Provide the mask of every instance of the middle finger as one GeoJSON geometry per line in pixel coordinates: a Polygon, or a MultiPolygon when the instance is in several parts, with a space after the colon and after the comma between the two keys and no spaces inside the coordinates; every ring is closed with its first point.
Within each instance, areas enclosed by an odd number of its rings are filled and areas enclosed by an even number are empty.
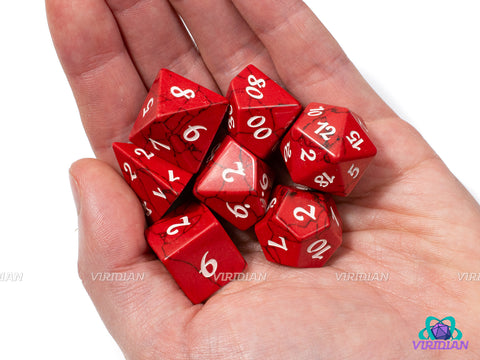
{"type": "Polygon", "coordinates": [[[227,91],[230,81],[246,66],[252,63],[273,80],[280,81],[272,61],[265,47],[229,0],[205,0],[201,1],[191,0],[170,0],[171,4],[184,20],[198,47],[204,62],[215,79],[223,94],[227,91]]]}

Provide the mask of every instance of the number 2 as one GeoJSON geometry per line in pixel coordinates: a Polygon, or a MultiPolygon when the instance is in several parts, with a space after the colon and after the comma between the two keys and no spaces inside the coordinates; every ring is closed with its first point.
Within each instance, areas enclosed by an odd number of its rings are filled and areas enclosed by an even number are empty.
{"type": "Polygon", "coordinates": [[[315,207],[312,205],[308,205],[308,206],[310,210],[308,211],[305,209],[301,207],[298,207],[294,209],[293,213],[295,218],[299,221],[304,221],[305,219],[303,215],[298,215],[300,214],[304,214],[309,217],[313,220],[316,220],[315,215],[315,207]]]}
{"type": "Polygon", "coordinates": [[[129,173],[132,182],[133,181],[137,178],[137,176],[132,170],[131,166],[127,163],[125,162],[123,167],[124,167],[125,172],[129,173]]]}
{"type": "Polygon", "coordinates": [[[170,235],[175,235],[179,232],[177,228],[182,226],[186,226],[190,225],[190,223],[188,217],[189,216],[185,216],[181,218],[180,217],[181,223],[174,224],[168,227],[166,231],[167,234],[170,235]]]}

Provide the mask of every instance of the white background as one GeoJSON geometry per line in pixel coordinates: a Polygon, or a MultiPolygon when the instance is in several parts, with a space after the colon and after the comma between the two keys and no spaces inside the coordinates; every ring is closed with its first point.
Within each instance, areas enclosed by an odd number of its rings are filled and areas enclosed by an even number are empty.
{"type": "MultiPolygon", "coordinates": [[[[56,56],[48,31],[43,0],[4,1],[0,14],[1,57],[0,62],[0,104],[1,108],[0,173],[0,272],[23,272],[22,282],[0,282],[0,359],[122,359],[122,355],[101,322],[76,273],[77,241],[76,216],[68,181],[68,167],[75,159],[92,156],[81,125],[74,99],[56,56]]],[[[427,1],[409,0],[398,2],[376,0],[348,1],[312,0],[308,2],[341,44],[350,58],[372,85],[399,115],[416,126],[463,184],[480,200],[480,166],[478,161],[480,137],[479,114],[480,54],[479,45],[480,25],[476,1],[427,1]]]]}

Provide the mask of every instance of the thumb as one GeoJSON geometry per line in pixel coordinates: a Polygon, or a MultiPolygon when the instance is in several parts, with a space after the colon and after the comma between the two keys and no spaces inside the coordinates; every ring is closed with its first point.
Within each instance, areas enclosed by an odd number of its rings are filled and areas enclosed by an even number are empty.
{"type": "Polygon", "coordinates": [[[79,247],[78,270],[83,283],[105,324],[125,354],[137,359],[138,355],[154,352],[153,343],[165,346],[165,342],[181,338],[182,322],[186,322],[200,307],[193,307],[178,287],[163,265],[155,256],[148,246],[144,237],[145,221],[143,210],[137,197],[120,175],[109,165],[99,160],[91,159],[85,159],[75,162],[70,169],[70,177],[79,219],[79,247]],[[168,336],[160,335],[166,328],[169,328],[168,336]]]}

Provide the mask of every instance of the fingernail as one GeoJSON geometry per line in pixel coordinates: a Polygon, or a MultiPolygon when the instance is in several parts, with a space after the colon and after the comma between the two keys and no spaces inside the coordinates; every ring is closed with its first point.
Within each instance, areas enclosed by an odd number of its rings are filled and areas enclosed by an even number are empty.
{"type": "Polygon", "coordinates": [[[69,173],[69,178],[73,196],[76,207],[77,212],[77,216],[80,212],[80,205],[79,188],[78,183],[74,176],[72,174],[70,170],[69,173]]]}

